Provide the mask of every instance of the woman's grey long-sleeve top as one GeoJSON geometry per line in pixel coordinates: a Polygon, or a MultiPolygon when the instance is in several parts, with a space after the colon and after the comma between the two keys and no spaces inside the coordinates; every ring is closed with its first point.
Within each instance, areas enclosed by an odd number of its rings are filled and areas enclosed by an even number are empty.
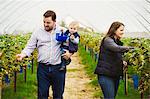
{"type": "Polygon", "coordinates": [[[102,40],[102,42],[100,48],[100,50],[98,62],[95,70],[95,74],[105,75],[107,76],[114,77],[118,77],[122,75],[123,73],[123,66],[122,55],[123,53],[128,51],[131,48],[129,47],[121,46],[124,44],[119,40],[114,39],[116,38],[106,37],[102,40]]]}

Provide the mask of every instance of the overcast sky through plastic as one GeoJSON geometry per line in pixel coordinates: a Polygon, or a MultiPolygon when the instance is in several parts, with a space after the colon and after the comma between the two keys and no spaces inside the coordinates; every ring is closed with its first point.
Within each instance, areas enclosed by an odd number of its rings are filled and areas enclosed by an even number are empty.
{"type": "Polygon", "coordinates": [[[19,30],[28,31],[32,31],[37,27],[41,25],[43,25],[43,13],[47,10],[53,10],[56,12],[57,16],[57,22],[63,20],[68,24],[70,21],[75,20],[79,21],[82,25],[87,26],[94,28],[94,30],[99,32],[103,32],[107,31],[110,26],[111,23],[115,21],[120,21],[124,23],[126,27],[126,32],[149,32],[150,28],[150,12],[150,3],[148,3],[148,0],[0,0],[0,32],[13,32],[19,30]]]}

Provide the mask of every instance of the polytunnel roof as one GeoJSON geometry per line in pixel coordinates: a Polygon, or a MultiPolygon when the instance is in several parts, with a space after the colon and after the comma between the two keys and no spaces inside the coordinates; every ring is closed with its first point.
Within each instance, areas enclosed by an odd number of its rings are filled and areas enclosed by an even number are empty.
{"type": "Polygon", "coordinates": [[[128,35],[129,36],[137,36],[150,37],[150,1],[148,0],[0,0],[0,34],[8,33],[16,33],[22,31],[22,33],[25,33],[31,31],[31,32],[37,27],[44,24],[42,23],[43,13],[47,10],[53,10],[56,12],[57,16],[57,22],[64,20],[67,25],[71,20],[76,20],[78,21],[84,26],[92,27],[95,31],[100,32],[106,32],[113,21],[120,21],[124,23],[125,25],[125,31],[128,35]]]}

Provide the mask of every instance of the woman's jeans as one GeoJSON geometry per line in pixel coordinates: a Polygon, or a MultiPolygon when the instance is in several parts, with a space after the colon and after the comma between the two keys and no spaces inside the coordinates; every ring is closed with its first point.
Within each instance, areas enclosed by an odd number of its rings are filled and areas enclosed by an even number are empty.
{"type": "Polygon", "coordinates": [[[120,77],[119,79],[119,77],[117,78],[113,78],[106,76],[102,75],[98,75],[98,81],[101,87],[104,97],[104,99],[115,99],[115,95],[116,96],[119,84],[120,77]]]}

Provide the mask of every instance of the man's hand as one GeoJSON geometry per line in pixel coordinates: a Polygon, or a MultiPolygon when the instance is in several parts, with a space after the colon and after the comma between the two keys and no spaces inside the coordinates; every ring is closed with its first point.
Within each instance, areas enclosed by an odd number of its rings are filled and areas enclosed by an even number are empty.
{"type": "Polygon", "coordinates": [[[72,53],[69,53],[69,51],[65,51],[67,52],[61,55],[67,60],[72,56],[72,53]]]}
{"type": "Polygon", "coordinates": [[[17,54],[16,57],[16,58],[18,61],[22,61],[25,56],[26,58],[26,55],[22,53],[21,54],[17,54]]]}

